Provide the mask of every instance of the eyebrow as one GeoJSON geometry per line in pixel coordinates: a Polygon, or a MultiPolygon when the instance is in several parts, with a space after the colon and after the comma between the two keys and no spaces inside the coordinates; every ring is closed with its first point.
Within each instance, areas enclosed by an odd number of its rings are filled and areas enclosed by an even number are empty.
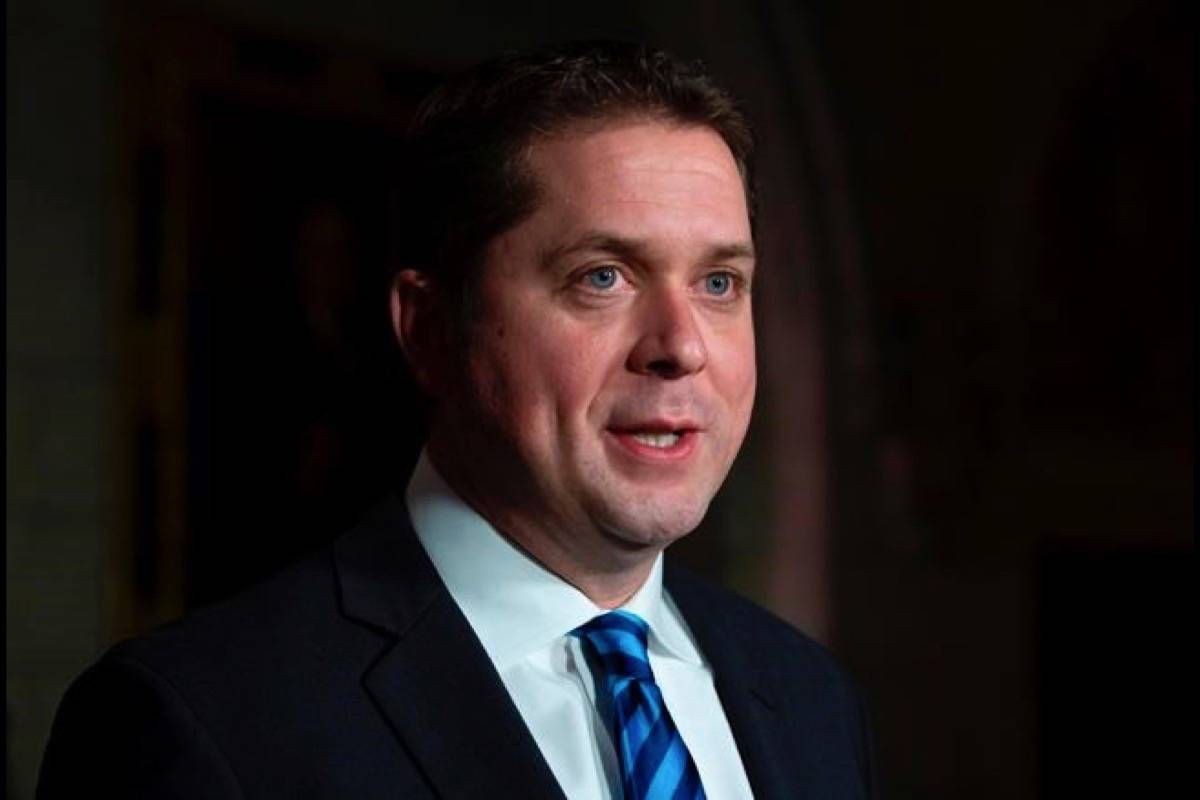
{"type": "MultiPolygon", "coordinates": [[[[543,256],[542,263],[548,266],[567,256],[581,252],[605,252],[622,258],[635,259],[643,256],[650,248],[645,241],[621,236],[603,231],[597,231],[586,234],[573,242],[548,249],[543,256]]],[[[753,244],[748,242],[732,242],[713,245],[706,253],[707,261],[725,261],[742,259],[755,260],[756,256],[753,244]]]]}

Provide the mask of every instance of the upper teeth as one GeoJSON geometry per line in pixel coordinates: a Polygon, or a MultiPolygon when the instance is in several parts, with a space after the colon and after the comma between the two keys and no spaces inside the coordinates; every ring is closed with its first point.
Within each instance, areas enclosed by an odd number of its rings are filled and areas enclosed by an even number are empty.
{"type": "Polygon", "coordinates": [[[665,433],[634,433],[633,437],[639,442],[652,447],[661,448],[666,448],[671,447],[677,443],[680,437],[679,433],[671,432],[665,433]]]}

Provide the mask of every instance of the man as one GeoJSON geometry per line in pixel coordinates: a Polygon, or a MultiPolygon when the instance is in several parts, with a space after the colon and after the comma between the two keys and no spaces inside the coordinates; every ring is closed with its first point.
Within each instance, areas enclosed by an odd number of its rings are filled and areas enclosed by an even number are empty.
{"type": "Polygon", "coordinates": [[[431,405],[430,438],[406,492],[321,554],[231,601],[113,650],[76,682],[63,702],[42,769],[43,798],[86,791],[126,797],[523,797],[618,798],[863,797],[872,794],[867,736],[857,695],[824,651],[764,611],[662,563],[662,550],[697,526],[738,451],[748,423],[756,381],[750,293],[756,267],[751,220],[751,138],[732,100],[696,68],[639,47],[591,44],[487,63],[435,93],[418,115],[391,310],[397,341],[431,405]]]}

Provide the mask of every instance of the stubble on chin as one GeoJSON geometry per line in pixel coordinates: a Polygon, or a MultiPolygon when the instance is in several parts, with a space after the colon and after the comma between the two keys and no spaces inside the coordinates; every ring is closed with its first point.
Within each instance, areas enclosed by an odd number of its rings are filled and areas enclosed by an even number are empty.
{"type": "Polygon", "coordinates": [[[694,531],[704,519],[713,495],[712,487],[697,487],[679,495],[679,490],[657,490],[651,487],[639,487],[609,474],[604,480],[593,483],[593,501],[587,511],[591,524],[605,540],[627,554],[650,550],[653,556],[672,543],[694,531]]]}

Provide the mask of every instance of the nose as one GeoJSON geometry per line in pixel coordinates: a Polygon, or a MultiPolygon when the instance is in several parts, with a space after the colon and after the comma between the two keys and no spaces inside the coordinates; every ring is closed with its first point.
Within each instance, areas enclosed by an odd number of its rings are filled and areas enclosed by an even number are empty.
{"type": "Polygon", "coordinates": [[[639,374],[652,375],[668,380],[675,380],[701,371],[706,364],[708,355],[703,336],[687,298],[678,291],[665,288],[643,298],[641,313],[638,319],[639,337],[629,356],[629,369],[639,374]]]}

